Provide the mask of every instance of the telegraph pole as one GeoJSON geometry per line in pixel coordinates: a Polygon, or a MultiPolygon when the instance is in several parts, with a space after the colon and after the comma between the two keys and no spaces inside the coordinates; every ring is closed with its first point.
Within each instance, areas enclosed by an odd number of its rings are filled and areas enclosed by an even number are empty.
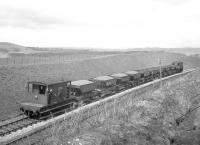
{"type": "Polygon", "coordinates": [[[162,70],[161,63],[161,59],[159,57],[159,61],[160,73],[160,86],[162,89],[162,70]]]}

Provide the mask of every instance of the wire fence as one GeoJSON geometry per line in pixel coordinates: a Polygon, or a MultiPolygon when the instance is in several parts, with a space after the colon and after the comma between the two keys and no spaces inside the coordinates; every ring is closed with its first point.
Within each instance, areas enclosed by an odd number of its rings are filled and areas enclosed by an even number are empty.
{"type": "Polygon", "coordinates": [[[87,59],[103,57],[107,56],[108,55],[101,56],[103,55],[85,54],[81,54],[65,55],[60,54],[60,55],[45,56],[39,55],[40,56],[34,55],[27,55],[10,57],[4,58],[0,58],[0,66],[16,66],[33,65],[48,64],[52,64],[63,63],[72,61],[87,60],[87,59]]]}

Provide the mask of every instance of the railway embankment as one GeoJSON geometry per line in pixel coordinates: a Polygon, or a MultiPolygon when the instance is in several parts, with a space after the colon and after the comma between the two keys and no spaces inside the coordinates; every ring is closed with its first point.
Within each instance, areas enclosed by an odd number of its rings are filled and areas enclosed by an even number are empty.
{"type": "Polygon", "coordinates": [[[145,84],[125,91],[109,97],[82,107],[54,118],[38,123],[18,131],[10,134],[9,136],[5,136],[0,139],[0,144],[21,144],[19,145],[28,144],[39,144],[45,142],[43,141],[51,142],[52,138],[52,133],[54,129],[58,126],[65,126],[61,128],[62,132],[68,133],[69,137],[80,131],[80,130],[88,127],[94,125],[97,121],[101,120],[105,120],[107,116],[111,116],[116,113],[116,111],[122,110],[126,110],[126,108],[134,108],[135,104],[138,100],[145,100],[146,94],[150,93],[166,85],[169,85],[172,81],[176,80],[189,73],[195,70],[191,69],[183,72],[183,73],[178,74],[150,82],[145,84]]]}

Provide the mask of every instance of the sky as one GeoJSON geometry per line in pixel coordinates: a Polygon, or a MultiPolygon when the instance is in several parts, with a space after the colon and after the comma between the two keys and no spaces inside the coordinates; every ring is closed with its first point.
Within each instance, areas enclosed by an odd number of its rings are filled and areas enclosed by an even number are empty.
{"type": "Polygon", "coordinates": [[[111,49],[154,47],[170,48],[189,47],[200,47],[200,0],[97,0],[17,0],[0,0],[0,42],[10,42],[26,46],[45,47],[83,47],[111,49]]]}

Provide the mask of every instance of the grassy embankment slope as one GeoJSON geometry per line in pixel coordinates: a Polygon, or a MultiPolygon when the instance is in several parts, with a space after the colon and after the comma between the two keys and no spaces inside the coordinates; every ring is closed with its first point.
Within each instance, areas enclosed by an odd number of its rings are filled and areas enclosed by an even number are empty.
{"type": "Polygon", "coordinates": [[[71,125],[68,121],[61,125],[59,123],[52,128],[52,140],[48,140],[47,142],[43,142],[44,144],[50,141],[50,144],[63,144],[72,145],[76,144],[89,145],[109,145],[113,144],[122,145],[131,145],[135,144],[140,145],[164,145],[168,144],[179,145],[199,145],[200,139],[199,140],[200,127],[199,118],[200,109],[193,110],[198,106],[200,106],[199,90],[200,84],[200,76],[198,71],[187,75],[172,82],[168,85],[161,88],[153,92],[149,92],[141,95],[139,98],[134,101],[133,106],[126,107],[122,104],[118,104],[114,111],[108,112],[89,120],[84,123],[77,121],[76,127],[69,131],[66,128],[71,125]],[[179,117],[183,115],[181,119],[179,117]]]}
{"type": "Polygon", "coordinates": [[[168,64],[175,60],[179,60],[184,62],[185,69],[193,67],[200,67],[200,59],[196,57],[191,57],[179,54],[160,52],[132,52],[132,54],[123,54],[104,58],[87,60],[75,62],[70,62],[62,64],[52,64],[34,65],[18,67],[0,67],[0,99],[1,99],[0,106],[0,115],[2,119],[15,114],[18,113],[18,106],[15,100],[22,101],[26,99],[24,95],[25,88],[24,90],[25,83],[29,80],[40,80],[38,81],[47,80],[71,80],[86,79],[94,77],[101,75],[104,75],[131,70],[154,66],[158,66],[159,58],[163,59],[162,60],[162,64],[168,64]]]}

